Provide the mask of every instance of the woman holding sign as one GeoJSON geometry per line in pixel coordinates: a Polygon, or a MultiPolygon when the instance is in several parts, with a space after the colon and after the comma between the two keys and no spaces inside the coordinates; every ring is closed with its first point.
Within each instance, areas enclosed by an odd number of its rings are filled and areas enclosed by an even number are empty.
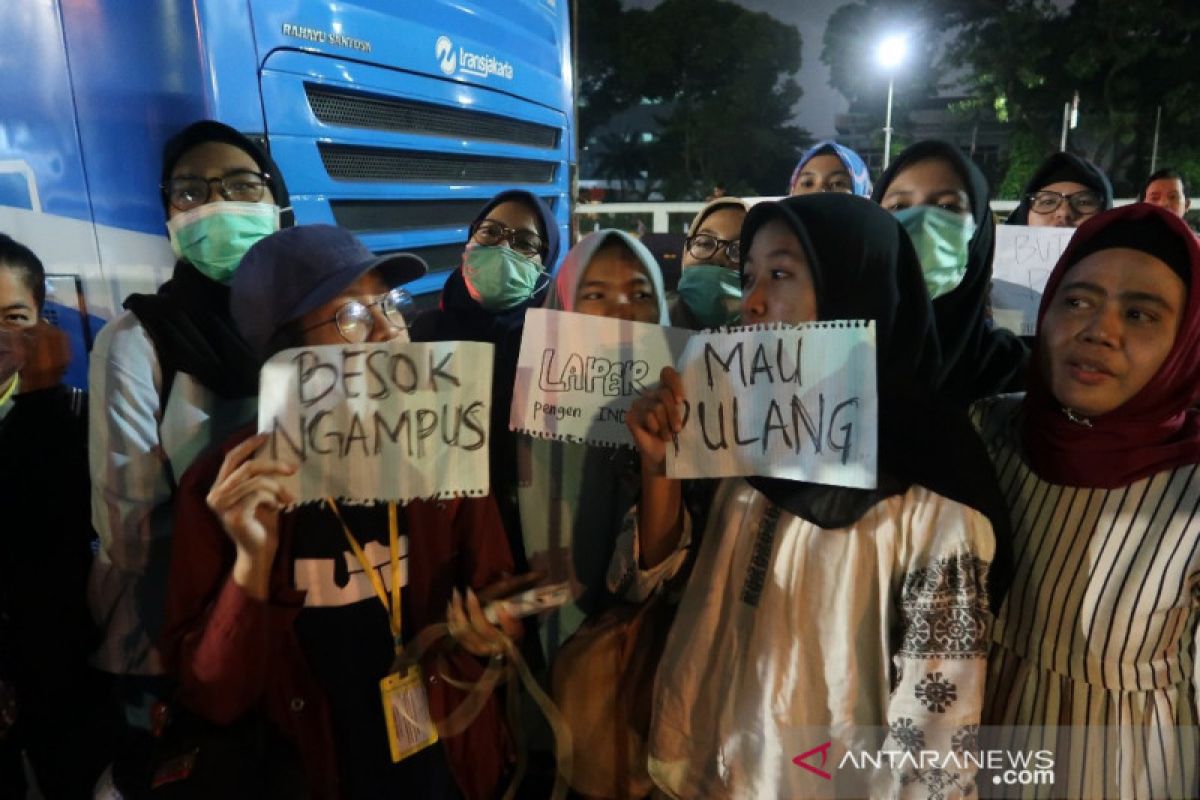
{"type": "Polygon", "coordinates": [[[1018,727],[996,747],[1054,750],[1055,794],[1071,797],[1200,797],[1200,777],[1195,644],[1200,624],[1200,359],[1200,245],[1182,220],[1161,208],[1140,204],[1100,214],[1080,227],[1049,278],[1039,313],[1034,372],[1027,393],[983,401],[973,412],[1010,504],[1017,558],[1012,589],[997,618],[989,668],[985,723],[1018,727]]]}
{"type": "MultiPolygon", "coordinates": [[[[163,652],[179,684],[179,701],[209,721],[226,725],[256,710],[300,755],[312,798],[449,797],[489,798],[495,794],[507,765],[509,747],[497,704],[486,684],[475,693],[462,689],[485,676],[484,658],[499,658],[521,625],[504,611],[496,612],[499,628],[486,620],[480,601],[512,592],[522,582],[501,577],[512,570],[512,560],[492,497],[468,497],[366,506],[333,501],[287,509],[296,499],[281,482],[298,470],[294,463],[252,458],[269,438],[246,429],[189,469],[180,486],[163,652]],[[478,706],[439,746],[433,725],[469,700],[478,706]],[[437,640],[422,653],[418,634],[441,621],[449,621],[452,640],[437,640]]],[[[233,284],[232,308],[235,322],[260,362],[282,349],[301,346],[375,344],[406,340],[408,297],[398,286],[426,272],[423,261],[405,253],[375,258],[348,230],[315,224],[283,231],[260,242],[247,254],[233,284]]]]}
{"type": "MultiPolygon", "coordinates": [[[[532,567],[546,573],[552,582],[571,581],[575,600],[541,622],[547,657],[552,659],[559,646],[575,629],[586,615],[601,608],[606,602],[605,575],[612,554],[614,537],[625,512],[634,504],[640,484],[636,457],[628,448],[595,446],[537,438],[522,438],[520,473],[529,477],[517,488],[526,548],[532,567]]],[[[653,255],[635,238],[623,231],[612,229],[588,234],[566,254],[546,304],[548,308],[664,326],[668,321],[662,275],[653,255]]]]}
{"type": "Polygon", "coordinates": [[[934,312],[943,365],[939,394],[964,407],[975,399],[1024,388],[1028,350],[1018,337],[988,324],[995,232],[988,185],[979,168],[950,143],[926,139],[905,149],[879,180],[871,197],[900,220],[915,247],[934,312]]]}
{"type": "Polygon", "coordinates": [[[1111,182],[1099,167],[1086,160],[1067,152],[1060,152],[1052,155],[1037,169],[1024,188],[1018,206],[1006,220],[1006,224],[1036,227],[1078,227],[1085,221],[1100,212],[1113,207],[1113,192],[1111,182]]]}
{"type": "MultiPolygon", "coordinates": [[[[993,555],[1005,516],[989,463],[964,414],[934,400],[940,366],[931,310],[915,253],[896,219],[862,198],[821,194],[754,206],[742,228],[745,323],[795,325],[818,320],[874,320],[879,414],[877,489],[865,490],[751,476],[723,480],[716,494],[691,575],[663,654],[655,686],[649,764],[655,784],[672,797],[769,797],[829,795],[829,772],[841,797],[886,794],[914,784],[921,793],[971,793],[972,768],[914,769],[912,764],[871,772],[835,767],[847,752],[934,749],[944,753],[980,724],[989,612],[993,555]]],[[[636,404],[628,422],[642,454],[643,496],[634,517],[640,566],[650,570],[676,550],[690,524],[678,482],[664,476],[666,449],[685,425],[680,374],[666,368],[661,389],[636,404]]]]}

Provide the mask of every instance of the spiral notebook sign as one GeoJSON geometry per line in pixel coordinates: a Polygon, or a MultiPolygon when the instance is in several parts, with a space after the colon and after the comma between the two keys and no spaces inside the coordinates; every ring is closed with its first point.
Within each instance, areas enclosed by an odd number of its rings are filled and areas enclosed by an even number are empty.
{"type": "Polygon", "coordinates": [[[555,310],[531,309],[526,314],[510,418],[510,429],[540,437],[605,446],[634,446],[624,420],[627,409],[642,392],[658,385],[661,368],[675,364],[691,332],[663,326],[555,310]]]}
{"type": "Polygon", "coordinates": [[[299,471],[282,482],[302,503],[320,501],[329,496],[352,502],[394,501],[404,503],[414,499],[485,495],[489,488],[488,453],[493,344],[466,342],[408,343],[393,342],[384,344],[330,345],[287,350],[274,355],[261,370],[258,429],[270,438],[257,456],[297,464],[299,471]]]}
{"type": "Polygon", "coordinates": [[[747,328],[693,335],[679,364],[685,396],[683,429],[667,452],[667,475],[677,478],[706,478],[736,476],[764,476],[859,488],[875,488],[877,467],[877,404],[874,323],[858,321],[831,321],[792,327],[747,328]]]}

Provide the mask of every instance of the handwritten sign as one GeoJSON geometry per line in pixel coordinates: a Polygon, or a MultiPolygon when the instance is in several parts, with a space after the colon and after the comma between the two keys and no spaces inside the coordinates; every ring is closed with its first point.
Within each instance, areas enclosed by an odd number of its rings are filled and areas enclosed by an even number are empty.
{"type": "Polygon", "coordinates": [[[1033,335],[1035,331],[1037,312],[1048,277],[1074,233],[1074,228],[1048,228],[1002,225],[997,227],[992,290],[993,318],[997,326],[1006,328],[1021,335],[1033,335]]]}
{"type": "Polygon", "coordinates": [[[286,350],[269,359],[261,371],[258,429],[271,437],[258,456],[298,464],[298,472],[283,482],[302,504],[329,496],[359,502],[388,501],[403,503],[418,498],[443,498],[488,493],[488,451],[493,345],[484,343],[440,342],[318,346],[286,350]]]}
{"type": "Polygon", "coordinates": [[[548,438],[610,446],[633,446],[633,440],[625,424],[625,413],[639,394],[658,384],[662,367],[674,365],[691,332],[655,325],[554,310],[532,309],[526,315],[510,417],[510,429],[548,438]]]}
{"type": "Polygon", "coordinates": [[[675,479],[757,475],[861,488],[875,488],[877,467],[877,404],[874,323],[857,321],[833,321],[790,327],[751,328],[692,336],[682,357],[680,369],[686,401],[684,426],[674,445],[667,448],[667,474],[675,479]]]}

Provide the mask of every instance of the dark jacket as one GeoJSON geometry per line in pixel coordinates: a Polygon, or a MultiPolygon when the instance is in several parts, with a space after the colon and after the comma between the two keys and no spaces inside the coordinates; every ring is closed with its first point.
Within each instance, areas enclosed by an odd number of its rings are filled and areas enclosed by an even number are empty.
{"type": "Polygon", "coordinates": [[[537,213],[545,235],[546,251],[542,257],[547,279],[525,303],[501,312],[493,312],[484,308],[470,296],[460,267],[451,274],[444,287],[438,308],[423,313],[415,320],[410,332],[412,341],[468,341],[489,342],[497,346],[494,355],[490,451],[490,470],[492,493],[496,500],[518,569],[524,571],[527,565],[516,495],[517,477],[517,439],[508,426],[525,313],[528,308],[541,306],[551,286],[551,277],[559,259],[560,249],[558,223],[549,207],[539,197],[523,191],[505,191],[492,198],[477,215],[475,221],[481,220],[498,204],[511,200],[522,201],[537,213]]]}
{"type": "MultiPolygon", "coordinates": [[[[293,623],[303,606],[305,593],[293,587],[290,571],[291,542],[297,534],[294,514],[284,514],[280,521],[280,541],[271,577],[270,599],[264,603],[248,596],[231,578],[236,548],[204,501],[226,453],[253,432],[246,429],[196,462],[185,474],[178,491],[165,626],[160,646],[167,670],[178,680],[180,702],[212,723],[229,724],[256,707],[298,748],[314,798],[339,798],[337,770],[328,703],[302,651],[293,623]]],[[[402,507],[403,523],[409,535],[408,582],[403,591],[404,630],[414,635],[428,625],[443,621],[453,587],[483,588],[514,568],[491,497],[412,502],[402,507]]],[[[466,797],[482,800],[495,794],[512,750],[494,697],[465,732],[442,742],[460,789],[466,797]]],[[[472,683],[484,673],[481,662],[461,648],[429,654],[423,665],[431,712],[437,721],[459,706],[466,694],[438,676],[448,671],[455,682],[472,683]]]]}

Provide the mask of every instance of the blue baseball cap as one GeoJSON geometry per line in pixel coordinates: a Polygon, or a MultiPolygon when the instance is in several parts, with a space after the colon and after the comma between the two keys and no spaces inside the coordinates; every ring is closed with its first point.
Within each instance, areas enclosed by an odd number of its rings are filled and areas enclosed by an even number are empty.
{"type": "Polygon", "coordinates": [[[244,256],[231,281],[230,311],[239,332],[261,361],[270,356],[268,348],[272,339],[284,326],[326,303],[368,271],[378,270],[388,285],[394,288],[426,274],[428,268],[423,259],[411,253],[398,253],[376,256],[350,231],[337,226],[317,224],[296,226],[278,231],[255,243],[244,256]]]}

